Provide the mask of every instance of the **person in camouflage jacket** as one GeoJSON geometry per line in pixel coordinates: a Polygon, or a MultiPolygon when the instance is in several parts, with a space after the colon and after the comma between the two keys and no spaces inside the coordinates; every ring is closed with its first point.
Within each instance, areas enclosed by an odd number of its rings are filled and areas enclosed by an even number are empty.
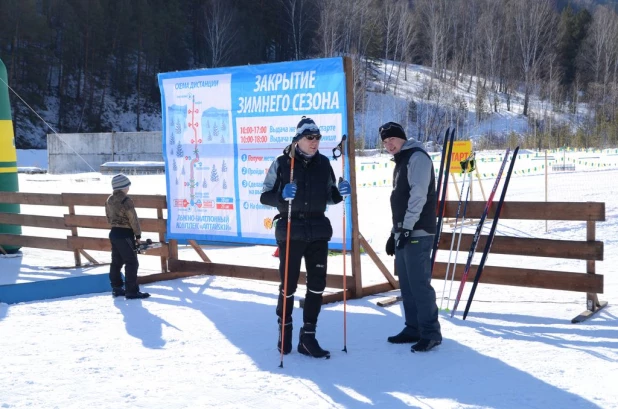
{"type": "Polygon", "coordinates": [[[112,288],[113,297],[123,296],[127,299],[149,298],[149,293],[140,292],[137,282],[137,273],[139,265],[137,254],[137,246],[140,242],[141,236],[141,228],[134,204],[131,198],[127,195],[131,184],[130,180],[123,173],[113,177],[112,182],[113,193],[107,198],[105,206],[107,219],[111,227],[109,237],[112,248],[112,258],[109,275],[112,288]],[[124,285],[121,271],[123,264],[125,268],[126,290],[124,285]]]}

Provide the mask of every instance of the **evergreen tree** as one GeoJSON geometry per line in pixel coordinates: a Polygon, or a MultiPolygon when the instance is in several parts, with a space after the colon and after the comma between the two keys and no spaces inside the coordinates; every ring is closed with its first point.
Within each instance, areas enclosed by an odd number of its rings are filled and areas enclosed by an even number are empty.
{"type": "Polygon", "coordinates": [[[173,159],[173,170],[176,171],[177,171],[177,164],[175,159],[173,159]]]}
{"type": "Polygon", "coordinates": [[[227,188],[227,184],[226,180],[223,180],[223,189],[226,190],[227,188]]]}
{"type": "Polygon", "coordinates": [[[176,148],[177,153],[177,157],[183,157],[183,150],[182,146],[180,142],[178,142],[177,149],[176,148]]]}
{"type": "Polygon", "coordinates": [[[208,187],[206,179],[204,177],[202,186],[204,189],[208,187]]]}
{"type": "Polygon", "coordinates": [[[219,177],[218,173],[216,169],[216,165],[213,164],[210,178],[211,182],[217,182],[219,181],[219,177]]]}
{"type": "Polygon", "coordinates": [[[575,13],[569,4],[562,12],[560,16],[557,50],[558,58],[558,63],[562,72],[562,76],[561,81],[562,85],[569,86],[574,82],[577,71],[577,58],[580,53],[582,45],[587,34],[592,18],[588,10],[584,8],[575,13]]]}
{"type": "Polygon", "coordinates": [[[223,160],[221,170],[223,172],[227,172],[228,168],[225,160],[223,160]]]}

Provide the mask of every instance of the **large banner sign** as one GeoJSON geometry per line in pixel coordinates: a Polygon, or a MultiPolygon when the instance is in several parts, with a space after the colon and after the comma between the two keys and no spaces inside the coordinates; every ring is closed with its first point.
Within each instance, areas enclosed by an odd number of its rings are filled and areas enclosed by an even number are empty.
{"type": "MultiPolygon", "coordinates": [[[[338,145],[347,129],[345,79],[342,58],[332,58],[294,62],[198,70],[159,74],[159,84],[162,96],[163,142],[166,171],[168,210],[168,239],[193,239],[202,241],[262,244],[275,244],[273,219],[278,209],[260,204],[263,181],[272,162],[291,143],[297,124],[303,116],[311,117],[321,129],[320,153],[333,160],[332,150],[338,145]]],[[[334,233],[331,248],[341,248],[343,215],[342,204],[329,206],[326,214],[333,226],[334,233]]],[[[331,162],[337,178],[341,175],[341,159],[331,162]]],[[[351,238],[350,220],[348,216],[346,238],[351,238]]],[[[349,173],[346,159],[346,179],[349,173]]],[[[347,208],[346,216],[352,212],[347,208]]]]}

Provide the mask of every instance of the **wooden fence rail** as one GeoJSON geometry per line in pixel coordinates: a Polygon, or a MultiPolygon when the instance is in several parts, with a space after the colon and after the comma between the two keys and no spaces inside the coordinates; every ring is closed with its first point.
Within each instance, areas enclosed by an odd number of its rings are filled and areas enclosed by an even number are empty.
{"type": "MultiPolygon", "coordinates": [[[[496,236],[491,249],[492,253],[525,257],[560,258],[586,261],[586,272],[492,266],[485,266],[482,279],[483,283],[579,292],[586,293],[586,310],[572,321],[582,321],[608,304],[599,301],[597,294],[603,293],[603,276],[596,274],[595,262],[603,260],[604,247],[602,241],[596,239],[596,223],[605,221],[605,203],[527,202],[506,202],[501,213],[501,220],[554,220],[586,223],[586,237],[581,240],[562,240],[502,235],[496,236]]],[[[67,238],[41,237],[22,235],[0,234],[0,244],[75,252],[76,267],[81,265],[81,255],[96,263],[86,250],[111,251],[107,238],[79,236],[77,230],[81,228],[98,229],[109,229],[106,217],[78,214],[82,206],[103,207],[108,194],[81,194],[73,193],[51,194],[12,192],[0,192],[0,203],[64,207],[68,211],[62,216],[0,213],[0,224],[14,224],[67,231],[67,238]]],[[[139,279],[142,283],[206,274],[273,281],[279,281],[278,269],[251,267],[212,263],[196,242],[190,242],[204,262],[187,261],[179,260],[177,241],[171,240],[160,248],[151,250],[146,254],[161,257],[161,273],[139,279]]],[[[140,218],[142,231],[157,233],[160,241],[164,242],[167,226],[163,211],[167,206],[166,196],[156,195],[131,195],[137,208],[156,209],[157,218],[140,218]]],[[[359,232],[357,239],[388,280],[384,283],[362,287],[362,280],[359,273],[357,280],[347,280],[348,292],[353,296],[376,294],[398,288],[398,282],[359,232]]],[[[480,218],[485,202],[469,202],[467,209],[467,219],[480,218]]],[[[440,251],[449,251],[453,234],[445,231],[440,238],[440,251]]],[[[342,276],[328,275],[327,286],[333,288],[342,288],[342,276]]],[[[434,279],[444,277],[447,263],[437,262],[434,269],[434,279]]],[[[457,202],[446,202],[445,217],[455,218],[457,202]]],[[[463,234],[460,249],[468,249],[472,241],[472,234],[463,234]]],[[[343,292],[324,297],[327,303],[341,299],[343,292]]],[[[455,279],[460,280],[464,266],[459,264],[455,270],[455,279]]],[[[483,248],[488,237],[481,235],[477,248],[483,248]]],[[[493,217],[496,207],[495,202],[488,216],[489,220],[493,217]]],[[[477,266],[473,265],[471,270],[476,271],[477,266]]]]}
{"type": "MultiPolygon", "coordinates": [[[[77,214],[80,207],[103,207],[109,194],[93,194],[71,193],[51,194],[16,192],[0,192],[0,203],[8,203],[26,205],[63,207],[67,210],[63,216],[55,216],[28,214],[0,213],[0,224],[9,224],[67,231],[67,238],[4,234],[0,234],[0,246],[8,245],[74,252],[76,266],[82,266],[81,256],[85,257],[94,264],[100,264],[85,250],[106,251],[111,251],[111,246],[108,238],[79,236],[78,228],[101,229],[108,230],[110,227],[105,216],[96,216],[81,214],[77,214]]],[[[137,209],[157,209],[157,219],[140,217],[140,222],[143,232],[150,232],[157,233],[160,240],[164,241],[166,230],[166,221],[163,217],[163,209],[167,208],[166,196],[158,195],[131,195],[137,209]]],[[[167,272],[167,260],[169,256],[169,245],[164,243],[162,247],[150,250],[143,254],[161,257],[161,273],[167,272]]]]}

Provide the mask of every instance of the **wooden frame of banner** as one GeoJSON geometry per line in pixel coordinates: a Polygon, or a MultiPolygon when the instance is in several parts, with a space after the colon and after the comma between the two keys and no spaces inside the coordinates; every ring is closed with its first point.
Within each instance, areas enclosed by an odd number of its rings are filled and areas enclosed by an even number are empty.
{"type": "MultiPolygon", "coordinates": [[[[204,262],[179,260],[178,255],[178,240],[169,240],[169,259],[168,264],[169,272],[147,276],[139,278],[141,283],[186,277],[204,274],[279,282],[280,278],[278,269],[212,263],[196,242],[189,243],[199,254],[204,262]]],[[[362,247],[386,278],[388,286],[386,290],[399,288],[398,282],[393,276],[359,231],[357,200],[356,190],[354,188],[350,197],[352,241],[352,248],[350,254],[351,262],[352,280],[346,280],[348,293],[347,298],[359,298],[365,295],[365,289],[362,284],[361,261],[360,256],[362,247]]],[[[343,57],[346,82],[347,122],[347,157],[350,174],[350,184],[356,187],[355,158],[354,117],[354,79],[353,60],[348,57],[343,57]]],[[[343,300],[343,279],[341,275],[333,275],[327,274],[327,289],[338,289],[334,292],[324,295],[323,302],[328,303],[343,300]]],[[[305,274],[301,273],[299,284],[307,283],[305,274]]]]}

